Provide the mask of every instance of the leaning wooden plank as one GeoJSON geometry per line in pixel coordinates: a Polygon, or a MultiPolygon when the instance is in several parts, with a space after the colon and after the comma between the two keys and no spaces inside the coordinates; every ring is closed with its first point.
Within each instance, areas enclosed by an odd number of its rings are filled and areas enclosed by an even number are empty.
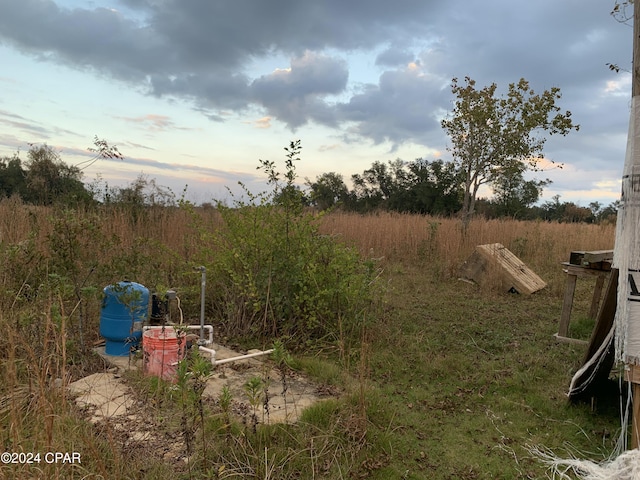
{"type": "Polygon", "coordinates": [[[500,243],[481,245],[475,248],[480,254],[485,256],[490,261],[496,261],[501,268],[508,283],[511,283],[513,288],[520,293],[527,294],[531,294],[543,288],[547,285],[541,278],[530,269],[510,251],[500,243]]]}
{"type": "Polygon", "coordinates": [[[480,284],[484,284],[490,275],[498,275],[508,291],[512,289],[522,294],[531,294],[545,287],[546,283],[503,245],[498,243],[477,246],[474,252],[461,268],[459,273],[462,278],[468,279],[480,284]]]}
{"type": "Polygon", "coordinates": [[[569,389],[569,397],[570,401],[587,400],[606,390],[606,386],[612,368],[615,362],[614,335],[614,320],[617,304],[618,270],[613,269],[609,278],[603,302],[598,312],[595,327],[592,333],[583,361],[583,366],[574,374],[569,389]]]}

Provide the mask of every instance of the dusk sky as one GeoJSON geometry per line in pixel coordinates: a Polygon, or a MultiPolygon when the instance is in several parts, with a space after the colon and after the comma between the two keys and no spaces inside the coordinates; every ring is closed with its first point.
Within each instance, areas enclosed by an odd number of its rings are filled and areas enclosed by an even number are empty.
{"type": "Polygon", "coordinates": [[[205,202],[226,197],[225,184],[235,191],[238,180],[261,191],[265,175],[255,169],[259,159],[275,160],[281,165],[290,140],[302,140],[302,160],[298,166],[301,183],[325,172],[340,172],[346,179],[370,167],[374,161],[451,158],[440,121],[453,107],[451,78],[471,76],[480,88],[495,82],[500,93],[524,76],[538,92],[558,86],[563,94],[557,105],[571,111],[581,130],[547,141],[546,157],[565,166],[536,174],[554,182],[545,189],[543,201],[559,193],[562,201],[611,203],[619,198],[628,127],[631,90],[632,28],[610,16],[615,0],[539,0],[522,2],[502,0],[347,0],[0,0],[0,156],[25,155],[30,143],[45,143],[57,149],[65,163],[78,164],[87,159],[95,135],[118,147],[125,160],[99,161],[84,171],[84,181],[91,182],[99,173],[110,185],[125,186],[142,173],[180,194],[187,183],[190,200],[205,202]],[[609,70],[608,63],[619,65],[620,73],[609,70]]]}

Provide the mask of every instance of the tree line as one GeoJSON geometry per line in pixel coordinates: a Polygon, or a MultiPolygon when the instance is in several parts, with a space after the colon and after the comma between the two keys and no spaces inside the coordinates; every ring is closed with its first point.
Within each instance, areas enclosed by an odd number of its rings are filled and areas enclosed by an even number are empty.
{"type": "MultiPolygon", "coordinates": [[[[571,111],[563,111],[555,104],[562,97],[557,86],[537,94],[525,79],[509,85],[505,94],[498,96],[496,83],[478,89],[473,79],[466,77],[462,81],[452,78],[451,89],[455,99],[452,110],[440,122],[450,140],[451,161],[418,159],[412,161],[394,160],[386,162],[375,161],[364,172],[351,175],[349,188],[341,174],[334,172],[323,173],[314,180],[307,179],[303,187],[291,184],[280,193],[288,199],[297,198],[304,204],[323,210],[335,208],[364,213],[382,209],[400,212],[447,216],[458,215],[465,226],[474,214],[479,213],[487,217],[507,217],[519,219],[540,219],[573,222],[582,221],[593,222],[611,218],[617,211],[617,202],[605,206],[593,201],[587,208],[568,202],[560,202],[560,196],[537,206],[543,190],[551,180],[526,180],[525,173],[542,170],[541,165],[555,163],[544,157],[543,148],[548,137],[554,135],[566,136],[580,127],[572,121],[571,111]],[[493,194],[490,198],[479,198],[482,186],[490,187],[493,194]]],[[[60,202],[67,204],[88,203],[123,203],[137,205],[175,205],[175,196],[171,190],[141,176],[125,188],[110,187],[100,179],[86,187],[82,181],[82,169],[100,159],[123,159],[118,149],[95,137],[94,146],[88,149],[95,154],[81,166],[67,166],[51,147],[32,145],[24,164],[17,154],[9,158],[0,158],[0,196],[18,195],[26,202],[44,205],[60,202]]],[[[260,161],[265,164],[273,169],[273,161],[260,161]]]]}
{"type": "MultiPolygon", "coordinates": [[[[362,213],[369,213],[381,210],[440,216],[454,216],[460,213],[463,203],[464,179],[454,163],[420,158],[412,161],[395,160],[386,162],[376,161],[361,173],[351,175],[351,188],[347,186],[343,175],[335,172],[322,173],[313,180],[306,179],[304,186],[294,186],[295,192],[282,191],[281,195],[295,195],[303,205],[323,210],[334,209],[362,213]]],[[[176,194],[169,189],[142,175],[125,187],[111,187],[99,178],[87,185],[82,180],[82,171],[79,167],[67,165],[53,148],[46,145],[32,145],[24,162],[18,154],[0,159],[0,197],[18,196],[26,203],[41,205],[61,204],[67,206],[102,204],[138,206],[158,205],[165,206],[177,204],[176,194]]],[[[584,208],[572,202],[562,202],[558,194],[549,201],[538,204],[542,190],[549,181],[527,180],[520,174],[495,185],[493,197],[475,199],[475,213],[489,218],[537,219],[566,222],[596,222],[615,219],[618,202],[606,205],[594,201],[584,208]]]]}
{"type": "Polygon", "coordinates": [[[32,145],[24,162],[17,153],[10,157],[0,158],[0,196],[8,197],[17,196],[27,203],[46,206],[58,203],[69,205],[85,204],[93,201],[93,197],[82,181],[82,172],[77,166],[70,166],[63,162],[57,152],[47,145],[32,145]]]}
{"type": "MultiPolygon", "coordinates": [[[[306,190],[300,190],[299,195],[305,204],[322,210],[337,209],[354,212],[367,213],[382,210],[440,216],[455,216],[460,214],[464,198],[464,180],[454,163],[440,160],[430,161],[420,158],[409,162],[398,159],[385,163],[377,162],[360,174],[353,174],[351,178],[352,188],[348,188],[342,175],[334,172],[321,174],[313,181],[306,179],[306,190]]],[[[492,197],[482,197],[475,199],[474,213],[487,218],[508,218],[528,220],[542,220],[566,222],[586,222],[590,223],[615,220],[619,201],[606,205],[599,202],[592,202],[586,207],[560,200],[560,194],[548,201],[538,204],[544,187],[549,184],[548,180],[525,180],[521,174],[494,186],[492,197]]]]}
{"type": "Polygon", "coordinates": [[[17,152],[13,156],[0,158],[0,198],[16,196],[26,203],[43,206],[60,205],[71,207],[104,204],[113,204],[135,206],[159,205],[163,206],[176,205],[176,195],[167,187],[160,186],[155,180],[141,175],[125,187],[111,187],[99,176],[89,184],[83,183],[83,168],[89,164],[102,158],[123,158],[115,146],[109,146],[105,141],[95,138],[94,146],[88,149],[96,155],[79,166],[72,166],[65,163],[56,150],[46,144],[40,145],[31,144],[24,161],[17,152]]]}

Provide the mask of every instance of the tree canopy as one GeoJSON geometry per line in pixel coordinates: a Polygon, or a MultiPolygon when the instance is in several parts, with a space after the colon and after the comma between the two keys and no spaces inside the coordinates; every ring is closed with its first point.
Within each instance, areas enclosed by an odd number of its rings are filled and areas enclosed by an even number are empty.
{"type": "Polygon", "coordinates": [[[92,202],[92,196],[86,189],[82,181],[82,172],[76,167],[68,165],[62,161],[58,153],[47,144],[42,145],[32,145],[27,154],[27,159],[24,163],[16,153],[13,157],[0,159],[0,196],[8,196],[17,195],[27,202],[40,205],[50,205],[56,203],[74,204],[92,202]]]}
{"type": "MultiPolygon", "coordinates": [[[[299,142],[292,142],[287,151],[287,168],[284,176],[276,171],[273,161],[261,161],[260,166],[267,174],[269,181],[275,187],[271,202],[297,209],[310,205],[320,210],[335,209],[363,213],[381,210],[429,215],[450,216],[457,214],[462,209],[467,177],[459,162],[418,158],[412,161],[406,161],[399,158],[385,162],[377,160],[362,172],[351,174],[351,188],[344,180],[343,175],[335,172],[322,173],[314,180],[306,179],[304,186],[295,183],[296,178],[294,166],[301,148],[299,142]]],[[[82,169],[64,163],[57,152],[47,145],[32,145],[24,163],[18,154],[0,159],[0,197],[19,196],[24,202],[40,205],[61,204],[65,206],[88,205],[121,206],[133,211],[142,211],[149,206],[174,206],[181,203],[172,190],[142,174],[124,187],[112,187],[99,176],[88,185],[82,183],[82,169]]],[[[550,180],[526,180],[524,174],[530,166],[527,159],[510,164],[511,170],[496,170],[491,178],[493,197],[476,199],[475,207],[477,212],[487,218],[507,217],[523,219],[540,219],[564,222],[589,222],[612,221],[617,212],[618,201],[606,206],[594,201],[586,208],[570,202],[561,202],[558,194],[550,201],[538,204],[543,188],[549,184],[550,180]]],[[[123,159],[117,150],[105,143],[94,143],[97,149],[89,149],[96,154],[89,162],[102,158],[123,159]]]]}
{"type": "Polygon", "coordinates": [[[455,107],[448,117],[442,120],[442,126],[450,137],[451,143],[450,148],[456,167],[463,179],[463,196],[461,214],[466,224],[474,212],[479,188],[485,184],[496,185],[519,176],[527,169],[537,170],[543,157],[543,149],[548,135],[566,135],[572,130],[578,130],[579,126],[573,124],[570,111],[561,112],[555,101],[561,98],[560,88],[554,87],[537,95],[525,79],[509,85],[506,96],[496,97],[497,84],[493,83],[481,89],[476,89],[476,81],[466,76],[462,85],[453,77],[451,89],[456,98],[455,107]]]}

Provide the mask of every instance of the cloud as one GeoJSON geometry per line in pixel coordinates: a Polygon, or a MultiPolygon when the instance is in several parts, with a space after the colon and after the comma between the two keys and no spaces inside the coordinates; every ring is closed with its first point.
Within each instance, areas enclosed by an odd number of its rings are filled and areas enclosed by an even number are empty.
{"type": "Polygon", "coordinates": [[[388,48],[376,56],[375,64],[380,66],[391,67],[396,67],[407,64],[414,60],[415,56],[412,52],[404,48],[394,46],[388,48]]]}
{"type": "MultiPolygon", "coordinates": [[[[177,176],[184,174],[192,174],[197,176],[199,180],[208,179],[213,183],[235,182],[240,178],[253,182],[261,180],[261,176],[257,174],[252,174],[209,167],[197,164],[159,161],[151,158],[125,156],[122,160],[100,159],[87,170],[87,174],[97,173],[105,169],[111,174],[116,170],[121,171],[131,171],[132,167],[146,169],[151,172],[167,175],[166,171],[177,176]]],[[[96,154],[86,149],[57,145],[52,147],[67,159],[71,157],[86,159],[93,159],[96,154]]]]}
{"type": "Polygon", "coordinates": [[[606,81],[603,93],[606,95],[615,96],[621,96],[628,99],[630,90],[631,80],[631,75],[622,75],[618,78],[609,80],[606,81]]]}
{"type": "Polygon", "coordinates": [[[77,136],[75,132],[55,126],[53,127],[43,125],[39,122],[33,120],[27,117],[3,110],[0,110],[0,123],[23,132],[30,138],[35,138],[38,142],[45,141],[62,133],[77,136]]]}
{"type": "Polygon", "coordinates": [[[339,150],[342,146],[339,144],[328,144],[324,145],[321,145],[318,149],[319,152],[323,152],[339,150]]]}
{"type": "Polygon", "coordinates": [[[2,156],[9,155],[13,155],[17,151],[25,147],[24,141],[11,134],[0,133],[0,144],[6,152],[6,154],[2,156]],[[7,151],[7,146],[12,150],[11,152],[7,151]]]}
{"type": "Polygon", "coordinates": [[[155,114],[148,114],[137,117],[116,117],[124,120],[127,122],[139,125],[143,128],[151,131],[158,132],[170,130],[194,130],[187,127],[178,127],[168,116],[155,114]]]}
{"type": "Polygon", "coordinates": [[[302,55],[292,59],[290,68],[284,69],[278,69],[268,75],[264,75],[252,82],[251,89],[256,102],[264,106],[268,113],[282,121],[294,129],[312,120],[325,125],[336,125],[330,107],[324,99],[327,95],[337,95],[345,90],[348,78],[348,68],[344,60],[310,52],[306,52],[302,55]]]}
{"type": "MultiPolygon", "coordinates": [[[[332,125],[332,113],[320,96],[342,91],[349,77],[345,63],[322,53],[327,48],[342,51],[371,50],[381,44],[426,31],[427,27],[421,18],[440,9],[441,2],[418,0],[398,0],[392,4],[381,0],[302,2],[290,0],[263,2],[248,0],[221,3],[208,0],[163,0],[126,0],[121,10],[106,8],[65,8],[51,0],[23,0],[15,2],[0,2],[0,39],[44,61],[62,63],[78,69],[90,69],[100,74],[125,81],[153,95],[183,97],[191,100],[197,108],[243,110],[255,102],[294,129],[311,120],[332,125]],[[274,54],[281,54],[293,58],[289,74],[264,74],[252,79],[248,73],[254,61],[274,54]],[[286,86],[291,87],[291,99],[282,107],[274,99],[284,99],[286,86]]],[[[223,120],[216,112],[209,112],[211,119],[223,120]]]]}
{"type": "Polygon", "coordinates": [[[352,124],[348,134],[373,139],[375,143],[390,142],[395,146],[408,141],[428,146],[434,135],[441,135],[439,112],[447,105],[440,94],[443,78],[429,74],[417,65],[412,63],[401,69],[383,72],[377,85],[368,85],[359,93],[354,94],[348,102],[339,105],[340,119],[352,124]]]}
{"type": "MultiPolygon", "coordinates": [[[[349,141],[389,142],[393,149],[410,142],[440,151],[448,144],[438,121],[453,104],[448,84],[452,77],[472,76],[480,86],[495,82],[503,92],[508,84],[524,76],[538,92],[556,85],[564,92],[560,105],[571,110],[582,131],[548,143],[549,157],[563,163],[597,138],[599,143],[583,155],[590,157],[571,160],[596,165],[620,156],[622,147],[607,142],[605,133],[616,133],[628,120],[627,76],[609,71],[606,62],[631,69],[631,29],[610,19],[608,1],[586,5],[582,0],[540,0],[522,3],[488,0],[484,2],[419,0],[326,0],[319,2],[292,0],[237,0],[229,3],[206,0],[119,0],[118,9],[97,7],[65,8],[60,0],[0,0],[0,41],[46,62],[56,63],[117,80],[147,94],[187,102],[212,121],[221,122],[240,112],[272,118],[293,130],[314,123],[337,129],[349,141]],[[291,62],[275,70],[269,60],[285,58],[291,62]],[[347,63],[353,55],[365,58],[358,66],[347,63]],[[367,80],[361,80],[359,69],[368,70],[367,80]]],[[[137,118],[129,120],[158,129],[175,127],[162,119],[137,118]]],[[[13,122],[25,132],[37,133],[43,126],[5,117],[2,122],[13,122]]]]}
{"type": "Polygon", "coordinates": [[[144,145],[138,143],[132,142],[126,142],[126,145],[130,146],[130,147],[143,149],[148,150],[156,150],[155,148],[144,145]]]}
{"type": "Polygon", "coordinates": [[[6,112],[0,112],[0,124],[19,130],[31,136],[39,138],[50,138],[50,132],[48,128],[33,123],[28,121],[23,117],[6,112]]]}
{"type": "MultiPolygon", "coordinates": [[[[221,68],[210,72],[188,73],[180,73],[176,75],[167,75],[163,73],[155,73],[147,76],[147,83],[150,93],[158,97],[167,96],[181,97],[193,100],[197,107],[205,109],[221,110],[228,109],[241,111],[249,106],[250,102],[249,78],[244,74],[230,71],[225,68],[221,68]]],[[[225,117],[219,113],[214,115],[214,120],[221,120],[225,117]]]]}
{"type": "Polygon", "coordinates": [[[253,124],[255,128],[262,129],[268,129],[272,127],[271,122],[272,118],[270,116],[266,116],[251,122],[246,122],[252,124],[253,124]]]}

